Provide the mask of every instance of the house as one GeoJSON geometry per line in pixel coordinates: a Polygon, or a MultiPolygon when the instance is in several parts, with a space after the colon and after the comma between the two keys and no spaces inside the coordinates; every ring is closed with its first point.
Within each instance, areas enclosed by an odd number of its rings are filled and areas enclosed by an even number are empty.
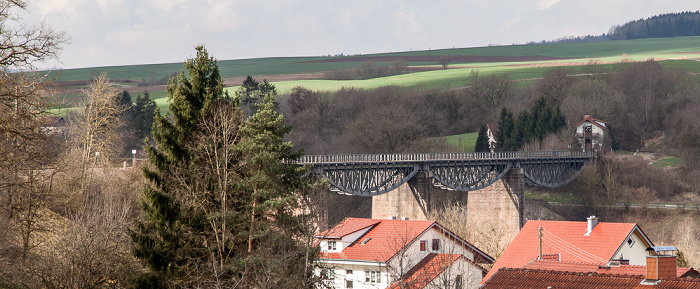
{"type": "Polygon", "coordinates": [[[593,118],[588,115],[585,115],[583,120],[578,123],[574,126],[576,130],[576,136],[579,141],[581,148],[585,151],[597,151],[601,149],[603,144],[605,135],[607,128],[607,122],[597,119],[593,118]]]}
{"type": "Polygon", "coordinates": [[[694,289],[700,288],[700,283],[697,279],[671,278],[658,280],[652,279],[647,279],[646,276],[572,272],[519,268],[501,268],[490,280],[483,285],[482,289],[494,289],[517,288],[523,289],[560,288],[568,288],[573,289],[582,288],[630,289],[628,288],[651,289],[669,289],[673,288],[694,289]]]}
{"type": "Polygon", "coordinates": [[[324,279],[327,285],[336,288],[421,288],[443,287],[448,284],[452,288],[463,288],[470,284],[476,286],[487,272],[481,265],[493,263],[494,259],[434,221],[347,218],[336,226],[315,236],[321,249],[318,274],[324,279]]]}
{"type": "Polygon", "coordinates": [[[486,282],[501,268],[522,268],[535,259],[539,259],[569,262],[589,263],[601,266],[608,266],[612,264],[633,265],[646,265],[647,249],[654,245],[640,228],[635,223],[621,223],[599,222],[595,216],[590,216],[586,222],[529,220],[499,258],[482,282],[486,282]]]}
{"type": "MultiPolygon", "coordinates": [[[[521,268],[530,269],[572,272],[588,273],[592,272],[602,274],[631,275],[645,276],[647,269],[646,265],[626,265],[617,263],[613,263],[606,265],[602,265],[593,263],[573,262],[551,260],[539,259],[535,259],[521,268]]],[[[700,272],[691,267],[676,267],[676,275],[679,278],[696,279],[700,278],[700,272]]]]}
{"type": "Polygon", "coordinates": [[[612,289],[619,288],[643,288],[647,289],[666,288],[700,288],[700,279],[695,278],[697,271],[691,269],[685,273],[683,277],[677,276],[680,271],[676,266],[676,256],[665,252],[676,251],[675,247],[668,246],[650,248],[643,271],[630,274],[627,269],[623,270],[602,272],[610,269],[603,267],[599,268],[598,272],[584,272],[557,270],[548,270],[528,268],[501,268],[484,284],[483,289],[522,288],[606,288],[612,289]]]}
{"type": "Polygon", "coordinates": [[[54,134],[62,134],[65,129],[66,123],[65,119],[61,116],[42,116],[39,120],[41,124],[42,131],[49,135],[54,134]]]}

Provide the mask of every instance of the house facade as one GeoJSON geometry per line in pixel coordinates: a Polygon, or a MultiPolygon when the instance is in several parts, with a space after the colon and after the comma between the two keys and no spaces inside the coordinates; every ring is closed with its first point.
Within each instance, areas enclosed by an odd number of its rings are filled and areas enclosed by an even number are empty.
{"type": "Polygon", "coordinates": [[[476,288],[487,271],[481,265],[493,263],[493,258],[457,236],[434,221],[365,219],[356,218],[348,218],[329,230],[316,235],[321,249],[318,274],[323,278],[326,285],[335,288],[402,288],[443,288],[447,285],[451,288],[476,288]]]}

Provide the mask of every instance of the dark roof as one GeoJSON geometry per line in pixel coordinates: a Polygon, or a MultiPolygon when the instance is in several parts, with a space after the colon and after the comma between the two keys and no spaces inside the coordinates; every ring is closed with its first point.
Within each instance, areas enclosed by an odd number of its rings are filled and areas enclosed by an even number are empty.
{"type": "Polygon", "coordinates": [[[518,288],[524,289],[561,288],[599,288],[612,289],[621,288],[639,288],[654,289],[677,288],[700,288],[700,282],[681,278],[667,279],[663,279],[655,285],[642,285],[641,283],[645,280],[643,276],[633,275],[602,274],[589,272],[585,273],[579,272],[566,272],[519,268],[500,268],[484,285],[481,289],[518,288]]]}

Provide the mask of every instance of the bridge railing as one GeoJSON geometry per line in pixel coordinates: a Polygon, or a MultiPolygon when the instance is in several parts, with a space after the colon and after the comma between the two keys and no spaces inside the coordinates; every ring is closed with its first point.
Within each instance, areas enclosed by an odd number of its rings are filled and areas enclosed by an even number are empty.
{"type": "Polygon", "coordinates": [[[373,163],[396,162],[413,162],[436,161],[467,160],[479,160],[520,159],[543,158],[582,157],[589,158],[594,156],[593,152],[546,151],[531,151],[529,152],[488,152],[466,153],[423,153],[401,154],[359,154],[337,155],[306,155],[301,157],[297,163],[302,164],[342,163],[373,163]]]}

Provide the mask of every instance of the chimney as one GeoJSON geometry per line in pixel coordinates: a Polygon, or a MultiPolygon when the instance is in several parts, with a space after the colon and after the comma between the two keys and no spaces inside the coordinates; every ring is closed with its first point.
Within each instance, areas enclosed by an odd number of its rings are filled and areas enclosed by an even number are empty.
{"type": "Polygon", "coordinates": [[[661,254],[662,251],[674,251],[677,249],[672,246],[662,246],[658,247],[652,247],[651,250],[655,251],[656,255],[647,256],[646,261],[646,273],[645,278],[648,280],[657,280],[677,277],[677,260],[675,255],[671,254],[661,254]]]}
{"type": "Polygon", "coordinates": [[[591,216],[587,218],[587,231],[585,234],[585,236],[589,236],[594,228],[598,223],[598,218],[594,216],[591,216]]]}

